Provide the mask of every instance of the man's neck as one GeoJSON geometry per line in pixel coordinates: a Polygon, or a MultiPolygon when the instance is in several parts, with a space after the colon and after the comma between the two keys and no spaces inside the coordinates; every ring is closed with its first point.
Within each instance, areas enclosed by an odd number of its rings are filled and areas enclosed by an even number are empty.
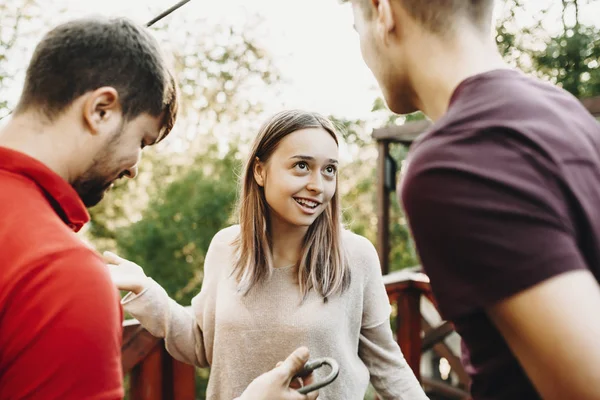
{"type": "Polygon", "coordinates": [[[422,60],[408,67],[412,86],[416,95],[415,104],[431,119],[435,121],[442,117],[448,109],[452,95],[461,82],[470,77],[494,70],[509,68],[500,55],[492,38],[486,40],[471,34],[464,34],[451,42],[439,40],[432,38],[430,45],[415,49],[421,55],[415,60],[422,60]],[[423,67],[422,62],[427,62],[428,68],[423,67]]]}
{"type": "Polygon", "coordinates": [[[60,128],[44,122],[34,115],[24,113],[13,117],[0,131],[0,146],[25,154],[35,159],[44,164],[68,182],[70,182],[71,176],[68,165],[65,161],[69,159],[69,144],[62,140],[60,136],[55,131],[60,128]]]}

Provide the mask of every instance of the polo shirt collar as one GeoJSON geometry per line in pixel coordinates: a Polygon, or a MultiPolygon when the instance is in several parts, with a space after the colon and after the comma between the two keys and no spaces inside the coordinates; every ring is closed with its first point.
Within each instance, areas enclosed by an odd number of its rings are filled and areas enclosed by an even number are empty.
{"type": "Polygon", "coordinates": [[[23,153],[0,146],[0,169],[23,176],[33,181],[36,185],[42,189],[51,205],[60,217],[73,231],[77,232],[89,221],[90,217],[85,206],[77,193],[69,183],[41,162],[23,153]]]}

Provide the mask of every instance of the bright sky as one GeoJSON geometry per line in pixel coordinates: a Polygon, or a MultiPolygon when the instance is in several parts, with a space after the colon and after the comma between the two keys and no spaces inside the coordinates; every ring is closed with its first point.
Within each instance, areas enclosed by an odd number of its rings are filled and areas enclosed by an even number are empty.
{"type": "MultiPolygon", "coordinates": [[[[258,38],[271,57],[287,83],[283,101],[285,107],[300,107],[324,113],[348,117],[367,117],[378,93],[375,80],[361,59],[357,35],[353,29],[352,9],[348,4],[341,5],[337,0],[193,0],[174,13],[196,14],[200,17],[206,17],[229,24],[234,23],[244,24],[258,14],[264,21],[260,29],[265,33],[258,38]]],[[[179,0],[42,0],[51,2],[55,10],[67,9],[51,20],[54,25],[63,20],[92,14],[113,15],[125,15],[141,23],[146,22],[163,10],[174,4],[179,0]]]]}
{"type": "MultiPolygon", "coordinates": [[[[357,36],[352,27],[353,22],[351,7],[347,4],[341,5],[337,0],[193,0],[175,13],[195,14],[231,24],[247,22],[254,14],[262,15],[264,22],[260,27],[264,34],[259,39],[270,54],[288,84],[281,100],[286,107],[299,107],[350,118],[366,118],[378,93],[376,82],[361,59],[357,36]]],[[[83,16],[91,14],[124,15],[140,22],[146,22],[158,13],[176,3],[177,0],[42,0],[56,9],[67,9],[58,18],[62,19],[83,16]]],[[[600,24],[600,1],[591,1],[582,13],[582,22],[600,24]]],[[[553,0],[527,0],[533,14],[553,0]]],[[[560,2],[555,2],[555,11],[560,12],[560,2]]],[[[554,28],[550,24],[547,29],[554,28]]]]}

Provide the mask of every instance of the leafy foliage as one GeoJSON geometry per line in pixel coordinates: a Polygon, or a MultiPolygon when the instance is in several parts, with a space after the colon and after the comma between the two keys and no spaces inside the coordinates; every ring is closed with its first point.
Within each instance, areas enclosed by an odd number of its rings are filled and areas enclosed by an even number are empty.
{"type": "Polygon", "coordinates": [[[231,223],[231,218],[236,199],[237,185],[235,171],[239,170],[239,163],[231,151],[222,158],[216,158],[214,152],[198,156],[195,163],[176,180],[159,191],[142,214],[142,219],[117,232],[116,237],[121,254],[142,266],[146,273],[160,283],[174,299],[184,304],[189,304],[193,296],[198,293],[202,282],[204,258],[212,237],[221,229],[231,223]]]}

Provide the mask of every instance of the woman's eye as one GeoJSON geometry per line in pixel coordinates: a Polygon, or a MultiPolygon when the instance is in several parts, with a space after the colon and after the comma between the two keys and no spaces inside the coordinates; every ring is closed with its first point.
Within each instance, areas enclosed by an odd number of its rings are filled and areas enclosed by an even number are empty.
{"type": "Polygon", "coordinates": [[[303,171],[306,170],[308,170],[308,166],[307,163],[303,162],[299,162],[295,164],[295,168],[296,168],[303,171]]]}
{"type": "Polygon", "coordinates": [[[325,168],[325,170],[326,174],[331,175],[335,175],[337,171],[337,169],[333,166],[329,166],[325,168]]]}

